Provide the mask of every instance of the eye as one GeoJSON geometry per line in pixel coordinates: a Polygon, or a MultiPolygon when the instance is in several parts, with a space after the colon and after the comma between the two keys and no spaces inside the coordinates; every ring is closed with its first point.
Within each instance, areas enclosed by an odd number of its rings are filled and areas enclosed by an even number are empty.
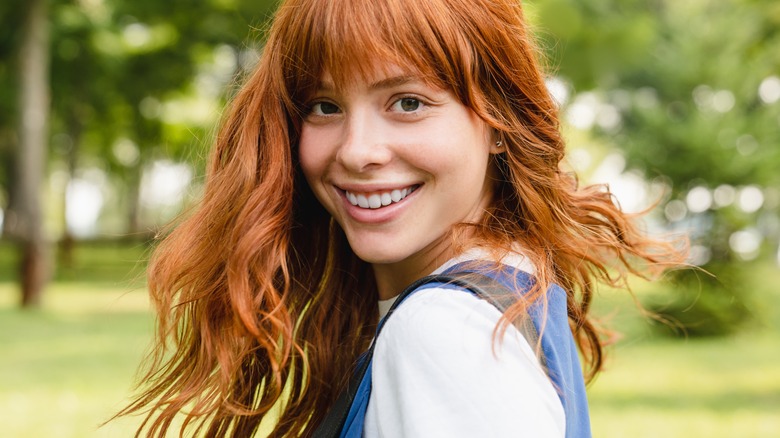
{"type": "Polygon", "coordinates": [[[340,108],[336,105],[330,102],[325,101],[321,102],[317,102],[311,105],[310,109],[310,113],[314,115],[329,115],[336,114],[340,112],[340,108]]]}
{"type": "Polygon", "coordinates": [[[406,112],[413,112],[419,110],[423,103],[418,99],[411,97],[405,97],[397,100],[393,105],[393,109],[397,111],[406,112]]]}

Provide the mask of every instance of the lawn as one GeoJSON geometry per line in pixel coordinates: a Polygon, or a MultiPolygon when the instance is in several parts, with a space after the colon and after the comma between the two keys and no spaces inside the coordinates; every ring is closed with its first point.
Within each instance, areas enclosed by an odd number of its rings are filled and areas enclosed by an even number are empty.
{"type": "MultiPolygon", "coordinates": [[[[138,279],[136,260],[145,256],[143,247],[96,246],[81,250],[71,271],[58,273],[46,294],[42,310],[18,311],[15,286],[0,273],[0,422],[5,437],[129,437],[138,419],[130,418],[97,428],[128,399],[138,363],[143,356],[153,325],[143,285],[138,279]]],[[[599,298],[598,313],[613,314],[612,324],[624,333],[621,341],[610,352],[606,370],[589,389],[594,437],[774,437],[780,429],[780,311],[779,271],[774,265],[753,267],[762,282],[754,287],[763,307],[762,320],[739,336],[720,339],[671,340],[655,336],[626,295],[606,291],[599,298]]],[[[0,269],[5,270],[11,257],[0,248],[0,269]]],[[[639,296],[649,293],[647,284],[636,289],[639,296]]]]}

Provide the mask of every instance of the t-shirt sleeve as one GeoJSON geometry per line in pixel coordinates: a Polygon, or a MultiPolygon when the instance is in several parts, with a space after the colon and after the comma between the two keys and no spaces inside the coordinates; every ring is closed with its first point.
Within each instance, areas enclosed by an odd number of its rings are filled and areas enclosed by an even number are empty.
{"type": "Polygon", "coordinates": [[[563,407],[551,382],[543,370],[530,345],[514,327],[510,325],[502,342],[493,342],[494,329],[501,316],[500,312],[490,304],[466,292],[442,288],[421,290],[405,301],[389,319],[378,338],[374,353],[372,377],[373,385],[365,423],[364,437],[471,437],[480,436],[503,437],[563,437],[565,426],[563,407]]]}

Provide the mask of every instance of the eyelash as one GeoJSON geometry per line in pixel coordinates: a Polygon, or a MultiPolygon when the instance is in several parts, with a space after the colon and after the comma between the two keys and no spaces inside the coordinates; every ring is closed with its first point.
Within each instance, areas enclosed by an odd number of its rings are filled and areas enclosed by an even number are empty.
{"type": "Polygon", "coordinates": [[[399,111],[399,113],[408,115],[419,114],[420,111],[424,111],[429,104],[428,102],[415,95],[403,95],[394,100],[390,107],[392,108],[396,106],[396,105],[400,105],[402,101],[407,100],[412,100],[418,102],[418,108],[411,111],[399,111]]]}
{"type": "MultiPolygon", "coordinates": [[[[431,104],[426,100],[414,95],[401,95],[394,99],[389,107],[390,110],[403,116],[416,116],[427,108],[431,104]],[[415,109],[410,111],[396,110],[391,110],[405,100],[414,100],[419,106],[415,109]]],[[[320,117],[329,117],[342,113],[341,107],[329,100],[316,100],[309,104],[307,113],[309,116],[320,117]],[[319,111],[314,111],[323,104],[332,105],[339,110],[335,112],[326,114],[322,112],[321,107],[319,111]]]]}
{"type": "Polygon", "coordinates": [[[326,100],[322,100],[320,101],[315,101],[309,104],[307,114],[311,116],[324,117],[328,117],[334,114],[338,114],[342,111],[340,107],[334,103],[326,100]],[[319,114],[315,112],[315,108],[323,104],[327,104],[332,105],[339,110],[335,113],[327,114],[321,113],[321,108],[319,114]]]}

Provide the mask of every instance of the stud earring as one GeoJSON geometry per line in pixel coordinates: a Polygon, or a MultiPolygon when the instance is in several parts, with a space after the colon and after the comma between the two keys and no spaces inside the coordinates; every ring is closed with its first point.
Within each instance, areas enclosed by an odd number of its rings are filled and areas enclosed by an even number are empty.
{"type": "Polygon", "coordinates": [[[497,142],[496,140],[494,147],[496,148],[500,148],[502,145],[503,144],[503,140],[498,140],[497,142]]]}

